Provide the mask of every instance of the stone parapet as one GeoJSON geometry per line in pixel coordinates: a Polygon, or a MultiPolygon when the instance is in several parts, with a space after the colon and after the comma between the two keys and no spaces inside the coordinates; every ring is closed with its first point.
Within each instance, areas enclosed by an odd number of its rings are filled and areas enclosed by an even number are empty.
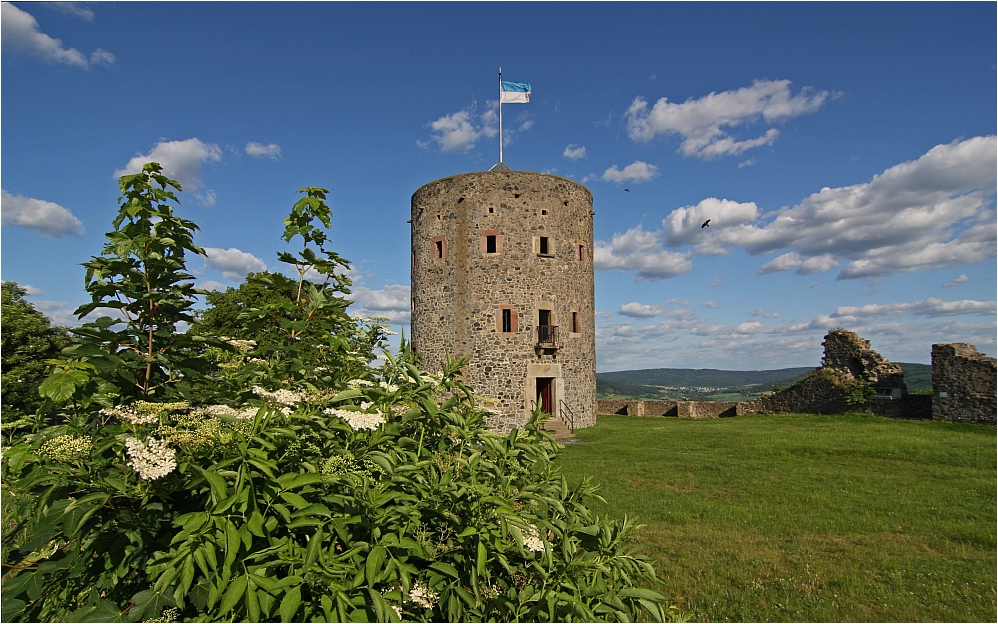
{"type": "Polygon", "coordinates": [[[996,359],[979,353],[974,346],[962,343],[934,344],[932,348],[932,380],[934,393],[932,401],[932,415],[934,419],[965,422],[996,424],[996,359]]]}

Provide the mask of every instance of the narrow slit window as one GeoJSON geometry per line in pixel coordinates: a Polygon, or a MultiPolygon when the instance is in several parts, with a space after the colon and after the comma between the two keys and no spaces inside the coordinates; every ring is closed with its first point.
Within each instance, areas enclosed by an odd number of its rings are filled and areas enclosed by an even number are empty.
{"type": "Polygon", "coordinates": [[[493,254],[497,253],[497,239],[496,235],[486,235],[486,254],[493,254]]]}
{"type": "Polygon", "coordinates": [[[576,310],[571,312],[570,327],[570,331],[573,333],[580,333],[579,314],[576,310]]]}
{"type": "Polygon", "coordinates": [[[432,257],[436,260],[441,260],[446,258],[446,243],[445,236],[437,236],[433,238],[432,257]]]}
{"type": "Polygon", "coordinates": [[[587,254],[586,247],[580,243],[578,246],[578,253],[577,257],[579,262],[586,262],[587,258],[587,254]]]}
{"type": "Polygon", "coordinates": [[[549,237],[539,237],[538,248],[538,253],[542,255],[550,255],[550,246],[549,237]]]}
{"type": "Polygon", "coordinates": [[[512,305],[504,305],[500,307],[498,318],[498,331],[504,334],[510,334],[518,332],[518,314],[512,305]]]}

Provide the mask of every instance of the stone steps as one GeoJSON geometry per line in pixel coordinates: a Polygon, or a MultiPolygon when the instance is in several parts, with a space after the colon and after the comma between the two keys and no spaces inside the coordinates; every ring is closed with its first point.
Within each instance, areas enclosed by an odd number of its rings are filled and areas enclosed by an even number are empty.
{"type": "Polygon", "coordinates": [[[544,430],[550,432],[554,441],[560,444],[577,444],[581,443],[574,435],[566,423],[556,417],[551,417],[544,425],[544,430]]]}

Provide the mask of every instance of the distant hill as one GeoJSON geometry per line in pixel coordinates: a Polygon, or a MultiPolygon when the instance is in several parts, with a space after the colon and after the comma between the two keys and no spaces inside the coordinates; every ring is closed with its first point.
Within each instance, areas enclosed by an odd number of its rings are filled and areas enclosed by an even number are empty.
{"type": "MultiPolygon", "coordinates": [[[[661,399],[665,400],[686,397],[704,400],[746,400],[773,390],[775,385],[788,386],[814,371],[816,367],[798,367],[770,370],[747,371],[665,368],[597,373],[597,394],[599,398],[661,399]]],[[[915,363],[898,363],[905,373],[905,381],[910,392],[931,390],[931,365],[915,363]]]]}
{"type": "Polygon", "coordinates": [[[677,387],[736,387],[748,385],[770,384],[776,382],[784,383],[790,380],[795,380],[813,371],[816,367],[800,367],[773,370],[751,371],[738,371],[711,369],[689,369],[667,368],[597,373],[597,379],[614,382],[641,385],[677,387]]]}

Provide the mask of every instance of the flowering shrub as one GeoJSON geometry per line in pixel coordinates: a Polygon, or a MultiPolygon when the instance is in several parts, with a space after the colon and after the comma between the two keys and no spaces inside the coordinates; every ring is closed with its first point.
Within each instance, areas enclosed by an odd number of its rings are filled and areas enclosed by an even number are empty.
{"type": "MultiPolygon", "coordinates": [[[[4,554],[3,621],[631,621],[638,618],[665,619],[662,596],[641,586],[656,579],[650,562],[627,551],[634,524],[597,518],[588,506],[597,495],[590,482],[571,489],[552,462],[559,447],[539,428],[539,413],[526,427],[501,435],[485,428],[485,411],[458,377],[463,361],[446,362],[441,375],[424,375],[406,343],[378,369],[329,371],[301,368],[291,377],[271,377],[234,395],[230,404],[128,400],[110,395],[112,405],[83,401],[77,390],[75,415],[27,434],[3,452],[5,518],[16,521],[3,533],[17,548],[4,554]]],[[[244,344],[246,355],[269,346],[244,344]]]]}

